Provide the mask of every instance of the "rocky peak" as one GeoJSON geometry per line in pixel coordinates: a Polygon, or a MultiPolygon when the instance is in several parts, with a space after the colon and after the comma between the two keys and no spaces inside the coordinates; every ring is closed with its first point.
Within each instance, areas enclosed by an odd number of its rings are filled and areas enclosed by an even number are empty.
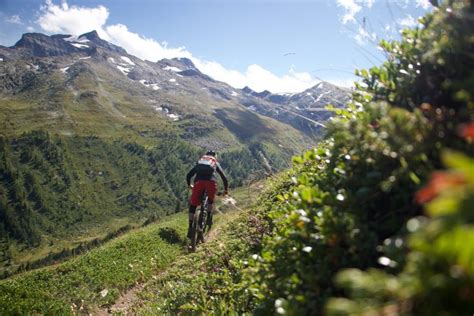
{"type": "Polygon", "coordinates": [[[271,92],[267,90],[264,90],[264,91],[257,93],[256,94],[257,97],[264,98],[271,94],[271,92]]]}
{"type": "Polygon", "coordinates": [[[271,95],[271,92],[267,90],[265,90],[261,92],[257,92],[251,89],[250,87],[246,86],[241,90],[246,94],[247,94],[251,95],[255,97],[262,98],[262,99],[267,97],[267,96],[271,95]]]}
{"type": "Polygon", "coordinates": [[[86,33],[83,34],[79,36],[79,39],[87,39],[93,42],[97,42],[101,41],[101,39],[98,34],[97,31],[93,30],[93,31],[86,33]]]}
{"type": "Polygon", "coordinates": [[[110,43],[100,38],[98,33],[96,32],[98,31],[93,30],[93,31],[80,35],[78,38],[79,41],[87,41],[87,40],[91,42],[93,46],[101,48],[115,53],[123,55],[127,55],[127,54],[126,50],[116,45],[110,43]]]}
{"type": "Polygon", "coordinates": [[[91,53],[97,51],[98,48],[103,50],[122,55],[127,55],[127,52],[122,48],[112,44],[100,38],[96,31],[93,31],[83,34],[78,37],[69,35],[54,35],[50,36],[39,33],[25,33],[19,41],[13,46],[10,49],[20,54],[20,56],[47,57],[68,55],[70,54],[82,52],[91,53]]]}
{"type": "Polygon", "coordinates": [[[21,50],[24,54],[33,56],[38,57],[59,56],[68,54],[80,51],[78,48],[71,45],[63,39],[67,37],[67,35],[63,35],[49,36],[43,34],[37,33],[25,33],[19,41],[11,48],[14,49],[21,50]]]}
{"type": "Polygon", "coordinates": [[[257,93],[249,87],[247,86],[246,86],[241,90],[245,93],[248,94],[252,94],[257,93]]]}
{"type": "Polygon", "coordinates": [[[173,58],[173,60],[177,61],[177,62],[186,67],[186,69],[191,69],[195,70],[197,69],[192,61],[188,58],[180,57],[182,58],[173,58]]]}

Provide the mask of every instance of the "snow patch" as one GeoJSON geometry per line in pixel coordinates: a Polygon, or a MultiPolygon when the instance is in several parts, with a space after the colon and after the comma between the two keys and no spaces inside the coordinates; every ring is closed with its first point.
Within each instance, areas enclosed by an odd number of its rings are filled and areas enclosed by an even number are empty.
{"type": "Polygon", "coordinates": [[[171,66],[167,66],[161,69],[171,71],[177,72],[181,72],[182,70],[176,67],[171,66]]]}
{"type": "Polygon", "coordinates": [[[180,118],[180,116],[175,114],[169,113],[171,114],[166,115],[174,121],[178,121],[180,118]]]}
{"type": "Polygon", "coordinates": [[[323,96],[328,94],[332,91],[328,90],[330,91],[325,92],[318,96],[316,100],[315,99],[315,103],[319,101],[323,96]]]}
{"type": "Polygon", "coordinates": [[[236,96],[238,96],[238,93],[234,91],[232,91],[231,95],[235,97],[236,96]]]}
{"type": "Polygon", "coordinates": [[[131,60],[131,59],[125,56],[121,56],[120,58],[128,64],[133,66],[137,65],[132,61],[131,60]]]}
{"type": "Polygon", "coordinates": [[[115,59],[111,57],[110,58],[109,56],[108,61],[112,63],[116,63],[115,59]]]}
{"type": "Polygon", "coordinates": [[[91,41],[85,37],[79,37],[76,42],[82,43],[86,43],[91,41]]]}
{"type": "Polygon", "coordinates": [[[176,82],[176,79],[172,78],[173,79],[169,79],[169,82],[176,82]]]}
{"type": "Polygon", "coordinates": [[[250,110],[255,111],[258,109],[253,105],[252,105],[247,108],[250,110]]]}
{"type": "Polygon", "coordinates": [[[3,62],[5,60],[2,58],[0,58],[0,62],[3,62]]]}
{"type": "Polygon", "coordinates": [[[75,47],[80,49],[85,48],[89,48],[89,46],[84,44],[75,43],[71,43],[71,45],[75,47]]]}
{"type": "Polygon", "coordinates": [[[81,57],[78,59],[82,60],[86,60],[91,58],[91,56],[86,56],[88,57],[81,57]]]}
{"type": "Polygon", "coordinates": [[[130,71],[130,69],[117,65],[116,67],[125,75],[127,75],[130,71]]]}
{"type": "Polygon", "coordinates": [[[174,121],[178,121],[181,118],[180,115],[176,114],[170,113],[170,110],[168,108],[159,106],[155,106],[154,109],[157,111],[164,112],[166,115],[168,117],[174,121]]]}
{"type": "Polygon", "coordinates": [[[59,69],[62,71],[60,72],[66,73],[69,68],[69,67],[70,66],[59,69]]]}
{"type": "Polygon", "coordinates": [[[154,90],[159,90],[160,88],[157,83],[149,83],[145,80],[143,79],[138,81],[146,87],[151,88],[154,90]]]}
{"type": "Polygon", "coordinates": [[[311,93],[307,93],[305,94],[311,98],[313,102],[317,102],[316,101],[314,97],[311,93]]]}
{"type": "Polygon", "coordinates": [[[77,43],[85,43],[90,42],[90,40],[84,37],[79,37],[79,38],[76,36],[72,36],[68,37],[63,39],[63,40],[68,42],[77,43]]]}

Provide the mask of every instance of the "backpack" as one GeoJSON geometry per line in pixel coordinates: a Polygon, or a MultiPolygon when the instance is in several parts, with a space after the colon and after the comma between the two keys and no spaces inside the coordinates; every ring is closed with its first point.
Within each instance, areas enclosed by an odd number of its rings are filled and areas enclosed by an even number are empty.
{"type": "Polygon", "coordinates": [[[217,168],[217,161],[215,157],[207,155],[203,155],[199,160],[196,166],[196,171],[198,175],[211,177],[213,175],[217,168]]]}

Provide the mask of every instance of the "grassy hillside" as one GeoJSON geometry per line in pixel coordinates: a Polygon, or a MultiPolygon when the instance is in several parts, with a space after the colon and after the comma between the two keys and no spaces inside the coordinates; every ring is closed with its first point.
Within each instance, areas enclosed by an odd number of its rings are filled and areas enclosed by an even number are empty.
{"type": "MultiPolygon", "coordinates": [[[[157,223],[135,230],[83,255],[74,258],[64,263],[17,275],[7,280],[0,281],[0,311],[1,315],[39,313],[44,314],[96,313],[100,307],[107,309],[119,296],[137,283],[143,283],[167,273],[162,272],[170,267],[172,272],[178,265],[176,260],[196,262],[214,243],[201,245],[197,253],[188,255],[186,250],[184,238],[187,226],[187,213],[179,213],[165,218],[157,223]]],[[[234,223],[240,211],[251,203],[262,186],[258,184],[251,189],[242,187],[233,193],[233,198],[237,201],[236,205],[224,204],[218,199],[215,229],[218,233],[215,239],[221,243],[227,243],[228,239],[219,232],[228,223],[234,223]]],[[[235,227],[230,224],[228,229],[223,230],[228,232],[235,227]]]]}
{"type": "Polygon", "coordinates": [[[140,229],[110,242],[102,248],[95,249],[82,256],[70,260],[65,263],[22,274],[0,282],[0,313],[4,315],[37,313],[46,314],[69,314],[75,311],[90,312],[92,307],[113,302],[120,293],[138,281],[145,280],[171,262],[184,250],[182,242],[186,227],[186,214],[180,213],[169,217],[157,224],[140,229]]]}

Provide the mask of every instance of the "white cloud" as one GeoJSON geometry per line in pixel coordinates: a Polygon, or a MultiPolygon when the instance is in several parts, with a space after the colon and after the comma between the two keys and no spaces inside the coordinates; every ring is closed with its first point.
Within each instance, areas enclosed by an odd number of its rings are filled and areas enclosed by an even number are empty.
{"type": "Polygon", "coordinates": [[[357,4],[355,0],[337,0],[337,4],[345,9],[345,12],[342,19],[343,24],[345,24],[348,22],[356,22],[355,17],[355,16],[362,8],[361,6],[357,4]]]}
{"type": "Polygon", "coordinates": [[[6,18],[6,22],[12,23],[15,24],[21,25],[24,23],[21,20],[20,16],[18,15],[14,15],[6,18]]]}
{"type": "Polygon", "coordinates": [[[131,54],[146,60],[155,61],[165,58],[183,57],[190,58],[202,72],[217,80],[225,82],[236,88],[242,88],[246,85],[257,91],[268,90],[275,92],[300,92],[315,85],[318,81],[309,74],[304,72],[300,73],[290,69],[286,75],[278,76],[258,65],[250,65],[244,73],[236,70],[228,69],[219,63],[194,57],[185,47],[170,48],[166,42],[160,43],[153,39],[144,37],[139,34],[130,31],[127,26],[122,24],[106,25],[109,14],[108,8],[101,6],[93,8],[70,6],[64,0],[60,6],[55,4],[50,0],[46,0],[46,5],[42,6],[38,23],[43,30],[49,33],[64,33],[74,35],[79,35],[95,29],[101,38],[124,48],[131,54]]]}
{"type": "Polygon", "coordinates": [[[128,53],[147,60],[154,61],[165,58],[182,57],[192,58],[192,54],[183,47],[173,48],[168,48],[167,45],[162,45],[158,42],[156,40],[143,37],[136,33],[130,32],[126,26],[122,24],[115,24],[117,25],[106,26],[105,32],[109,41],[126,49],[128,53]]]}
{"type": "Polygon", "coordinates": [[[375,1],[376,0],[366,0],[365,2],[367,7],[370,8],[372,7],[375,1]]]}
{"type": "Polygon", "coordinates": [[[97,30],[100,36],[104,36],[106,35],[103,29],[109,15],[108,9],[100,5],[96,8],[89,8],[74,6],[69,7],[69,5],[65,1],[60,5],[55,5],[51,0],[47,0],[46,5],[41,8],[40,16],[37,22],[44,31],[52,33],[63,33],[76,35],[85,33],[92,30],[97,30]]]}
{"type": "Polygon", "coordinates": [[[432,6],[429,0],[416,0],[416,5],[417,7],[421,7],[426,10],[427,9],[431,7],[432,6]]]}
{"type": "Polygon", "coordinates": [[[337,5],[345,10],[345,12],[342,18],[343,25],[344,24],[348,23],[346,22],[351,22],[355,23],[356,21],[355,16],[364,8],[366,8],[371,9],[374,4],[377,0],[337,0],[337,5]]]}
{"type": "Polygon", "coordinates": [[[30,26],[28,26],[27,29],[28,32],[34,32],[35,31],[34,27],[30,26]]]}
{"type": "Polygon", "coordinates": [[[403,27],[405,27],[412,28],[418,25],[418,21],[410,15],[407,15],[407,16],[403,18],[398,20],[397,22],[403,27]]]}
{"type": "Polygon", "coordinates": [[[375,32],[369,33],[364,27],[360,26],[359,26],[358,30],[354,38],[359,45],[364,45],[368,43],[369,42],[376,42],[377,40],[377,36],[375,32]]]}

